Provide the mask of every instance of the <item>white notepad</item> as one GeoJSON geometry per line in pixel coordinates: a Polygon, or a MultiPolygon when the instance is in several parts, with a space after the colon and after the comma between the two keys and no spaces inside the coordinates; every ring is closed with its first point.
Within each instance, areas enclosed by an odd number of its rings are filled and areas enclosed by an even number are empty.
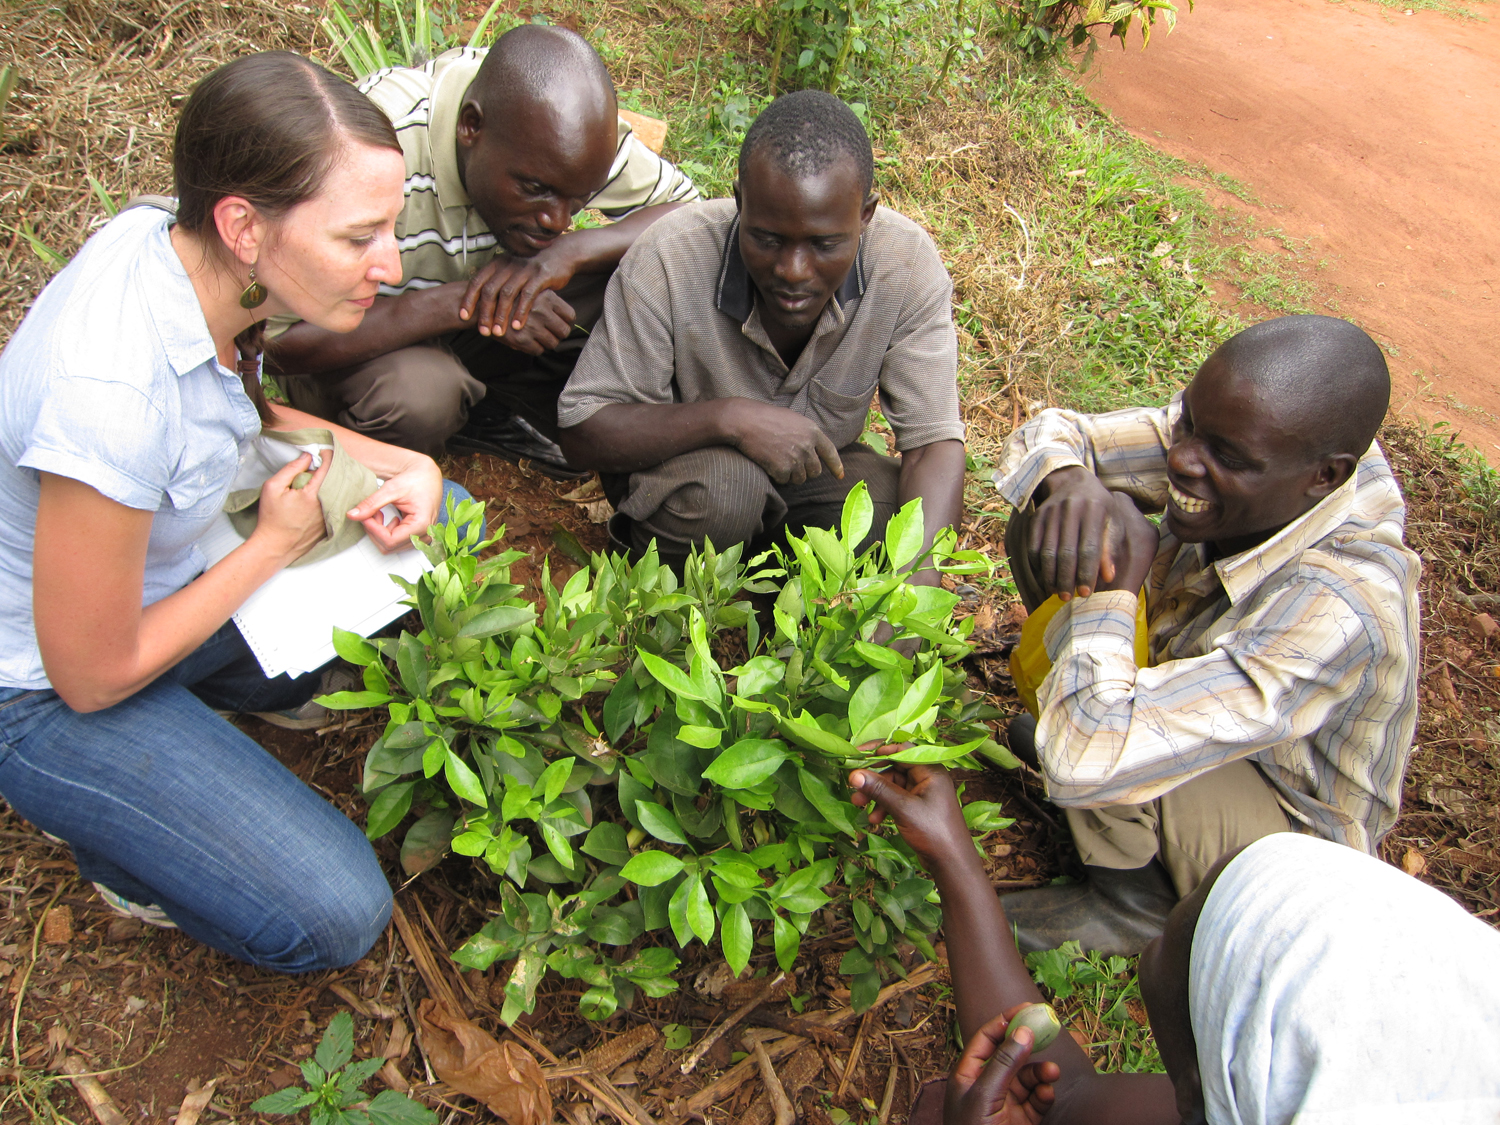
{"type": "MultiPolygon", "coordinates": [[[[409,607],[401,604],[405,592],[390,579],[393,573],[413,582],[432,566],[423,554],[411,545],[393,554],[384,554],[365,536],[355,545],[334,556],[313,563],[284,569],[249,597],[232,617],[268,678],[286,673],[294,677],[322,666],[336,656],[331,637],[335,626],[366,637],[406,612],[409,607]]],[[[243,542],[225,513],[220,513],[198,544],[211,567],[243,542]]],[[[397,517],[393,507],[383,509],[388,524],[397,517]]]]}

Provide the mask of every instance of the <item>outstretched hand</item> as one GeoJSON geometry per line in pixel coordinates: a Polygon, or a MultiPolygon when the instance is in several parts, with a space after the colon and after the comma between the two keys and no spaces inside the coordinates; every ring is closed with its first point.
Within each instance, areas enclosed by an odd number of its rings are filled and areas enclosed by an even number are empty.
{"type": "Polygon", "coordinates": [[[852,771],[849,778],[853,804],[860,808],[871,807],[871,824],[878,824],[892,815],[902,836],[929,869],[936,869],[966,856],[974,857],[972,837],[959,806],[950,775],[940,767],[918,764],[894,764],[883,773],[867,768],[852,771]]]}
{"type": "Polygon", "coordinates": [[[1030,1028],[1020,1027],[1009,1040],[1004,1036],[1010,1020],[1025,1004],[1021,1004],[988,1022],[973,1035],[948,1082],[944,1118],[945,1125],[1038,1125],[1055,1100],[1054,1084],[1061,1076],[1061,1068],[1054,1062],[1029,1063],[1033,1038],[1030,1028]]]}

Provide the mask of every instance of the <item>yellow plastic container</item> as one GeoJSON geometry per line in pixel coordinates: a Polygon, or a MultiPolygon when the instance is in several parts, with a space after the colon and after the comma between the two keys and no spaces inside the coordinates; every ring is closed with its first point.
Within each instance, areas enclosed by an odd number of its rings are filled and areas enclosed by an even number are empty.
{"type": "MultiPolygon", "coordinates": [[[[1054,595],[1041,604],[1024,622],[1020,640],[1010,655],[1010,670],[1021,700],[1033,716],[1039,716],[1037,693],[1052,665],[1042,641],[1049,622],[1064,603],[1054,595]]],[[[1149,645],[1145,590],[1139,595],[1136,622],[1135,657],[1138,668],[1150,666],[1149,645]]]]}

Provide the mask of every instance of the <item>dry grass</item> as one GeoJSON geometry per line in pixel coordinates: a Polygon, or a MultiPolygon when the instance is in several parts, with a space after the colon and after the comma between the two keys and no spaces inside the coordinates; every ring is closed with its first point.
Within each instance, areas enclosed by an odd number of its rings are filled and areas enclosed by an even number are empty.
{"type": "Polygon", "coordinates": [[[107,216],[87,179],[91,175],[120,203],[138,193],[171,192],[170,147],[178,108],[196,81],[222,62],[248,52],[276,48],[307,50],[317,25],[311,7],[235,0],[206,4],[145,0],[108,4],[93,0],[73,0],[65,5],[33,0],[6,0],[0,11],[0,64],[14,61],[21,76],[6,113],[4,140],[0,148],[0,273],[7,281],[0,293],[0,338],[7,337],[52,272],[20,232],[28,222],[40,242],[63,256],[71,256],[107,216]]]}
{"type": "Polygon", "coordinates": [[[960,377],[971,453],[992,461],[1014,425],[1028,416],[1031,402],[1048,402],[1048,373],[1060,354],[1068,282],[1056,263],[1045,256],[1037,234],[1036,198],[1045,190],[1046,178],[1039,155],[1016,146],[1013,123],[1005,108],[957,91],[950,102],[931,102],[903,120],[898,147],[886,154],[893,161],[881,173],[889,204],[933,232],[953,279],[960,340],[960,377]]]}
{"type": "Polygon", "coordinates": [[[1477,618],[1482,613],[1500,615],[1500,525],[1493,511],[1482,511],[1454,485],[1455,469],[1448,445],[1408,421],[1392,420],[1382,434],[1383,445],[1402,482],[1408,508],[1406,541],[1422,558],[1421,710],[1413,754],[1406,778],[1402,814],[1384,845],[1384,857],[1451,895],[1481,917],[1500,926],[1500,677],[1500,637],[1487,637],[1477,618]]]}

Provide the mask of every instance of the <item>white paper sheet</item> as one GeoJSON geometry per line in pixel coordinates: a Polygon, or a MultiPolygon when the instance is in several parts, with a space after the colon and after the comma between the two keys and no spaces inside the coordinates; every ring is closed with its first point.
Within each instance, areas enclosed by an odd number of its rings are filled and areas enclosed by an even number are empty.
{"type": "MultiPolygon", "coordinates": [[[[314,563],[282,570],[244,602],[233,618],[269,678],[284,673],[296,676],[319,667],[335,657],[332,635],[334,626],[366,636],[405,613],[408,607],[400,604],[405,594],[389,576],[395,573],[411,582],[432,566],[414,546],[386,556],[367,536],[343,552],[314,563]]],[[[211,566],[243,542],[226,515],[221,513],[198,543],[211,566]]],[[[387,524],[395,517],[394,510],[387,508],[387,524]]]]}

